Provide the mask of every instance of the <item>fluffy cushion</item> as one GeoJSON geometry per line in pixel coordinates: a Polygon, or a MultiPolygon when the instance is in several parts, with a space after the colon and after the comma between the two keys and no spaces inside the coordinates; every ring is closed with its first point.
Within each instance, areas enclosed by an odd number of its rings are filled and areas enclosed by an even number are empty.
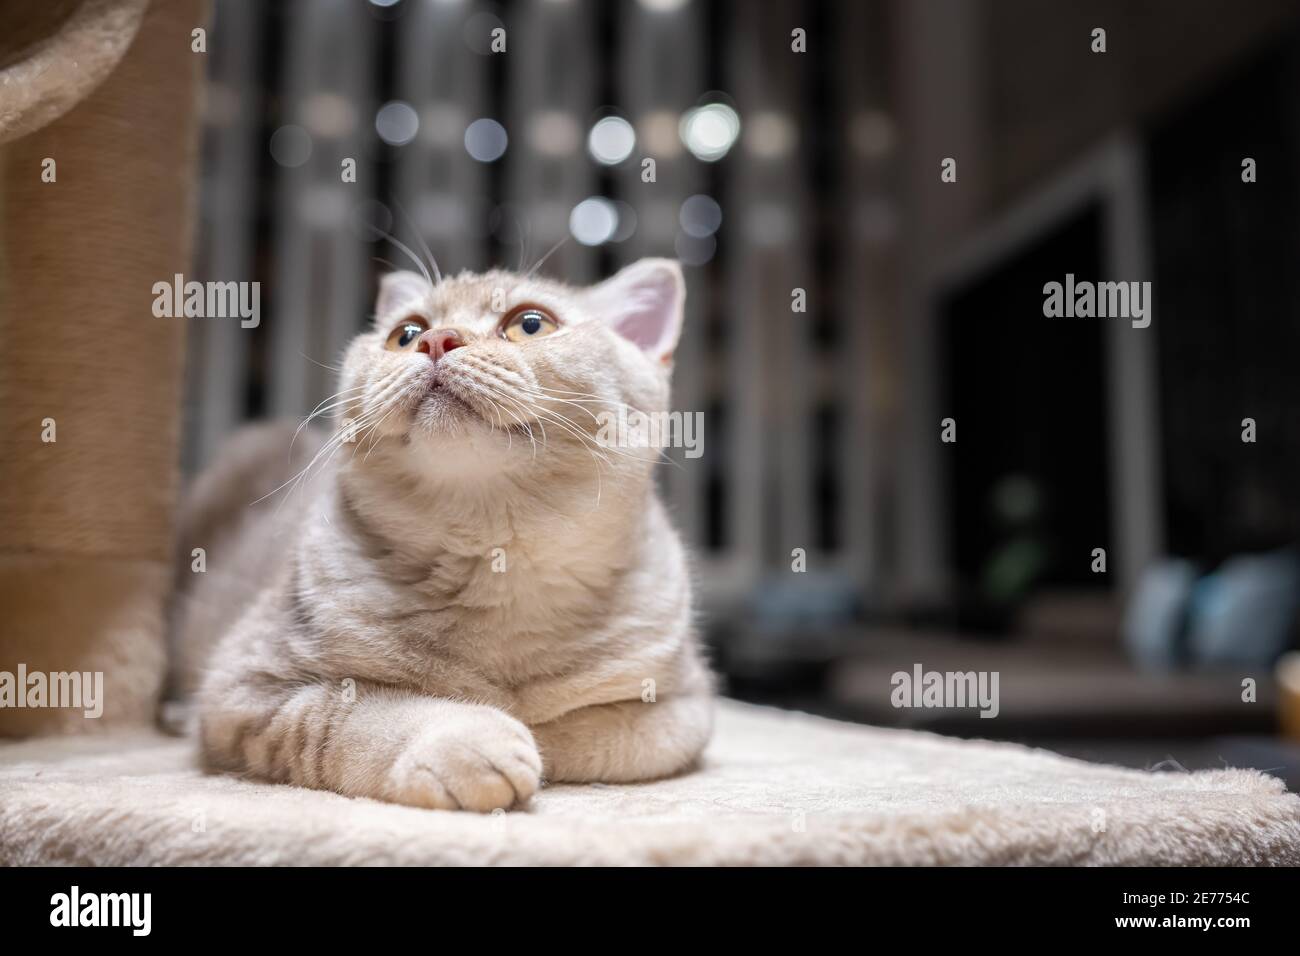
{"type": "Polygon", "coordinates": [[[716,735],[700,770],[674,779],[633,786],[554,786],[541,791],[529,811],[479,815],[418,810],[325,793],[204,775],[196,768],[190,742],[149,735],[28,741],[0,747],[0,864],[1300,864],[1300,797],[1287,793],[1280,781],[1255,771],[1147,772],[1094,765],[1014,745],[951,739],[913,731],[884,730],[722,701],[716,735]]]}

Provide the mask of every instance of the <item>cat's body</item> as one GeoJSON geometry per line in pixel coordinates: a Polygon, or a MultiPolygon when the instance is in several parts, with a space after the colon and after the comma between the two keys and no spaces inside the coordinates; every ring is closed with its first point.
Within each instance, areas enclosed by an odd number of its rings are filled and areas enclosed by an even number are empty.
{"type": "MultiPolygon", "coordinates": [[[[256,595],[206,661],[198,699],[204,763],[214,769],[420,806],[490,810],[527,801],[543,777],[558,781],[629,781],[672,774],[692,764],[709,736],[711,680],[694,641],[687,560],[652,487],[653,449],[598,449],[591,440],[599,414],[621,404],[644,410],[667,407],[667,356],[680,324],[681,284],[675,265],[652,260],[587,291],[503,273],[458,277],[434,286],[403,273],[385,283],[375,328],[354,342],[345,361],[340,421],[355,420],[355,441],[341,444],[321,474],[291,494],[276,523],[249,519],[209,557],[209,574],[224,553],[257,563],[256,595]],[[540,317],[557,327],[530,342],[519,329],[545,330],[540,317]]],[[[288,442],[273,431],[246,445],[245,458],[288,442]]],[[[209,480],[207,493],[228,495],[227,482],[209,480]]],[[[200,581],[191,600],[211,608],[200,581]]]]}

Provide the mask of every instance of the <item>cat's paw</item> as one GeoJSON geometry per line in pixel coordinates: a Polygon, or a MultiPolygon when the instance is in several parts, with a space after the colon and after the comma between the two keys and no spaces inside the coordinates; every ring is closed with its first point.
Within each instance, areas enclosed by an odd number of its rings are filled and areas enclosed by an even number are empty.
{"type": "Polygon", "coordinates": [[[525,804],[540,786],[542,762],[531,733],[525,725],[497,709],[484,706],[462,706],[453,717],[435,722],[413,738],[404,748],[391,770],[392,793],[396,802],[427,808],[487,812],[525,804]]]}

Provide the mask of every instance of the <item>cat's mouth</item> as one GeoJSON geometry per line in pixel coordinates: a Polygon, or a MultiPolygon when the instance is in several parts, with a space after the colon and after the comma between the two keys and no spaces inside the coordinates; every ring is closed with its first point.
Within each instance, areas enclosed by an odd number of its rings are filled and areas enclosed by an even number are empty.
{"type": "Polygon", "coordinates": [[[428,407],[437,408],[447,413],[470,414],[476,414],[470,403],[459,394],[459,390],[446,381],[432,375],[424,388],[419,403],[420,408],[428,407]]]}
{"type": "Polygon", "coordinates": [[[433,430],[443,432],[461,432],[468,426],[492,427],[494,420],[489,417],[489,412],[469,389],[453,375],[448,375],[439,370],[431,370],[418,395],[414,415],[416,421],[433,430]]]}
{"type": "Polygon", "coordinates": [[[437,367],[430,369],[421,384],[412,421],[428,430],[446,435],[464,435],[468,432],[494,433],[510,444],[519,441],[531,442],[536,439],[538,428],[524,403],[508,394],[485,370],[476,366],[465,368],[445,366],[441,362],[437,367]]]}

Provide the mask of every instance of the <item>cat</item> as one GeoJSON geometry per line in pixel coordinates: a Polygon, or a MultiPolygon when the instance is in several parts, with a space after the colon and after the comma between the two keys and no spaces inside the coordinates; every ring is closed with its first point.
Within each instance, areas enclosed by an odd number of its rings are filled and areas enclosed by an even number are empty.
{"type": "Polygon", "coordinates": [[[525,806],[544,781],[617,783],[671,776],[695,765],[711,734],[713,681],[694,630],[688,557],[653,488],[658,447],[608,447],[594,440],[606,412],[667,410],[672,356],[683,321],[685,283],[676,261],[645,258],[595,286],[582,288],[502,270],[446,278],[399,271],[382,277],[373,324],[346,349],[338,394],[326,405],[338,424],[329,439],[275,425],[244,433],[195,486],[183,527],[182,554],[205,547],[206,573],[182,572],[189,589],[177,605],[178,693],[195,693],[201,761],[207,769],[420,807],[484,812],[525,806]],[[232,504],[265,499],[225,524],[232,504]],[[274,489],[287,464],[298,478],[274,489]]]}

